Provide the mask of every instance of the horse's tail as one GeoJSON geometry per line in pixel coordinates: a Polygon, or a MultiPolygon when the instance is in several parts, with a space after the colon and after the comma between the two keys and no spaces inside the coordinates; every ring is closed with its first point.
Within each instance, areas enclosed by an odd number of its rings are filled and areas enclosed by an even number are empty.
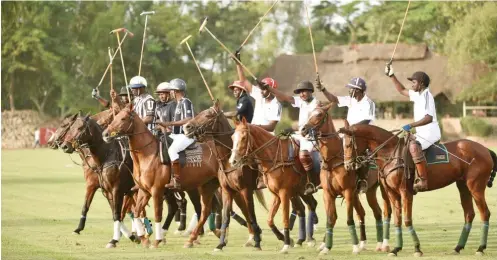
{"type": "Polygon", "coordinates": [[[497,172],[497,157],[496,153],[491,150],[489,150],[491,156],[493,161],[493,168],[488,182],[487,185],[489,188],[493,186],[493,181],[496,176],[497,172]]]}
{"type": "Polygon", "coordinates": [[[267,212],[269,211],[267,205],[265,198],[264,193],[261,189],[255,191],[255,196],[256,194],[257,199],[259,202],[264,208],[267,212]]]}

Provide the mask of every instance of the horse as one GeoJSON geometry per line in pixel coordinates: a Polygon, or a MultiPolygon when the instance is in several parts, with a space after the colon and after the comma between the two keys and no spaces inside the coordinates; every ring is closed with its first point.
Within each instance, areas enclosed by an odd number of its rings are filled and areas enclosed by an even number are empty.
{"type": "Polygon", "coordinates": [[[289,207],[290,201],[296,205],[302,205],[299,195],[303,193],[302,187],[305,183],[305,178],[304,169],[298,158],[298,151],[292,140],[280,138],[255,125],[248,124],[243,117],[241,122],[235,121],[235,130],[233,136],[233,149],[229,161],[233,167],[240,167],[243,165],[249,165],[258,164],[267,187],[274,196],[268,220],[268,225],[276,236],[285,243],[279,253],[287,254],[291,243],[289,232],[289,207]],[[281,203],[283,207],[283,216],[284,234],[281,233],[274,224],[274,217],[281,203]]]}
{"type": "Polygon", "coordinates": [[[121,232],[129,237],[130,233],[125,226],[121,223],[124,217],[121,213],[125,193],[128,193],[135,184],[132,175],[132,165],[131,158],[122,156],[120,146],[117,141],[110,143],[105,143],[101,136],[102,130],[95,120],[91,119],[88,114],[86,117],[78,116],[67,131],[63,140],[61,147],[66,153],[72,153],[74,149],[87,148],[90,153],[83,156],[83,163],[95,173],[98,177],[100,186],[111,207],[114,223],[114,234],[112,240],[107,244],[107,248],[114,248],[119,241],[121,232]],[[91,162],[86,158],[91,158],[91,162]]]}
{"type": "MultiPolygon", "coordinates": [[[[342,140],[336,131],[331,117],[327,111],[334,105],[331,103],[323,107],[318,106],[312,111],[308,120],[301,130],[303,136],[310,136],[317,142],[316,149],[320,151],[322,160],[321,165],[320,177],[323,190],[323,198],[327,215],[327,227],[325,244],[321,246],[321,250],[320,254],[327,254],[331,248],[333,243],[333,230],[337,217],[335,201],[338,195],[343,195],[347,203],[347,224],[352,237],[353,247],[353,253],[358,253],[365,249],[366,242],[365,221],[365,212],[359,199],[356,190],[356,171],[346,171],[344,165],[342,140]],[[353,216],[353,207],[355,208],[360,224],[360,244],[357,238],[353,216]]],[[[377,172],[366,166],[362,170],[370,171],[367,174],[368,189],[366,193],[367,201],[373,212],[376,222],[376,234],[377,242],[376,251],[388,251],[389,226],[389,222],[391,214],[391,209],[386,192],[380,187],[381,193],[384,200],[384,206],[385,210],[383,216],[385,220],[384,234],[382,228],[382,213],[376,197],[379,182],[377,172]]]]}
{"type": "MultiPolygon", "coordinates": [[[[105,141],[110,142],[120,136],[129,136],[129,146],[133,160],[133,176],[139,188],[138,195],[139,199],[136,206],[135,211],[140,211],[146,204],[151,197],[154,201],[154,205],[156,226],[156,239],[153,245],[156,248],[162,241],[160,223],[162,219],[162,196],[171,177],[170,165],[163,165],[159,157],[159,142],[149,130],[136,113],[131,110],[131,106],[125,106],[114,118],[114,119],[102,134],[105,141]]],[[[194,230],[191,234],[189,240],[185,244],[185,248],[193,247],[193,242],[197,240],[200,231],[210,213],[214,191],[219,187],[219,183],[217,179],[219,166],[217,160],[211,160],[213,150],[215,148],[213,143],[203,143],[198,145],[202,148],[201,163],[192,167],[184,167],[181,172],[181,186],[183,190],[187,191],[195,189],[199,190],[201,199],[202,209],[198,223],[194,230]]],[[[149,241],[139,231],[138,235],[142,241],[142,245],[149,246],[149,241]]],[[[238,204],[243,211],[244,209],[243,205],[238,204]]],[[[215,232],[216,236],[220,236],[219,232],[215,232]]],[[[142,225],[138,221],[137,225],[142,225]]]]}
{"type": "MultiPolygon", "coordinates": [[[[412,238],[415,248],[414,256],[421,256],[420,241],[413,226],[412,213],[413,197],[414,193],[413,188],[414,177],[407,173],[411,167],[403,157],[403,152],[407,152],[404,148],[406,140],[397,136],[402,132],[394,134],[376,126],[368,125],[356,125],[349,127],[347,123],[345,127],[338,131],[345,134],[343,143],[345,156],[345,167],[351,169],[362,163],[371,159],[375,160],[380,170],[381,183],[388,193],[389,198],[395,209],[395,222],[397,241],[397,246],[388,254],[395,256],[403,247],[401,222],[402,218],[402,206],[406,217],[404,222],[412,238]],[[363,155],[367,148],[371,151],[368,156],[363,155]]],[[[465,224],[453,253],[458,254],[465,247],[475,215],[472,200],[474,200],[479,210],[482,223],[482,231],[480,239],[480,244],[475,254],[482,255],[487,245],[490,212],[486,203],[485,194],[486,186],[491,187],[497,171],[497,157],[495,153],[478,143],[464,139],[444,143],[452,159],[448,162],[428,165],[428,191],[436,190],[447,186],[455,182],[459,191],[462,207],[464,212],[465,224]]]]}

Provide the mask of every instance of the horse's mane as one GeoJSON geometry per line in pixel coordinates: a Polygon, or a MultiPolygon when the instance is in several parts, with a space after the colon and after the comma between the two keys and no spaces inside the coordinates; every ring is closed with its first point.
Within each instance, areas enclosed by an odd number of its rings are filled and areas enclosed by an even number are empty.
{"type": "Polygon", "coordinates": [[[388,131],[384,129],[374,125],[364,124],[357,124],[352,126],[351,125],[350,129],[354,134],[355,137],[360,137],[364,138],[368,140],[374,140],[378,142],[384,142],[393,135],[392,132],[388,131]]]}
{"type": "Polygon", "coordinates": [[[248,127],[251,134],[252,135],[254,135],[253,131],[254,129],[257,134],[254,136],[259,137],[260,137],[259,134],[266,135],[266,136],[271,138],[274,137],[271,133],[261,127],[257,125],[252,125],[254,124],[247,123],[246,126],[248,127]]]}

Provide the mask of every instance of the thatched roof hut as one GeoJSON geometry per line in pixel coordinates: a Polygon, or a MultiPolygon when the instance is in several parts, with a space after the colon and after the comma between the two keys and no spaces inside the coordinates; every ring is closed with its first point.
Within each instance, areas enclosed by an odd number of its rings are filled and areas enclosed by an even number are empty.
{"type": "MultiPolygon", "coordinates": [[[[390,59],[391,54],[394,48],[394,44],[361,44],[357,45],[326,46],[321,53],[317,53],[318,65],[321,79],[329,91],[338,95],[347,95],[346,83],[353,77],[362,77],[366,80],[368,88],[367,95],[377,103],[386,102],[408,102],[407,98],[398,94],[389,78],[384,75],[384,66],[390,59]]],[[[434,97],[443,93],[452,103],[464,87],[470,87],[473,82],[483,70],[480,66],[469,66],[459,73],[455,75],[450,74],[447,66],[448,58],[437,54],[430,51],[426,44],[411,45],[405,44],[398,44],[393,65],[396,75],[406,87],[410,87],[410,83],[407,79],[413,72],[421,70],[427,73],[431,79],[430,89],[434,97]]],[[[298,83],[303,80],[309,80],[314,81],[315,75],[313,58],[312,54],[300,54],[296,55],[282,55],[277,57],[273,65],[263,75],[270,76],[277,80],[281,90],[287,93],[291,93],[298,83]]],[[[317,95],[320,100],[326,100],[319,92],[317,95]]]]}

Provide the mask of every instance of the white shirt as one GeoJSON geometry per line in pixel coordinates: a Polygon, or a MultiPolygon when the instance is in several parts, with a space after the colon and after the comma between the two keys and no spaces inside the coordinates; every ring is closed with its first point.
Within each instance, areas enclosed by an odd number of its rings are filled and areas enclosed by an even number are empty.
{"type": "Polygon", "coordinates": [[[255,100],[255,105],[253,117],[251,124],[260,125],[269,125],[271,121],[280,121],[281,117],[282,110],[282,106],[280,102],[274,97],[268,104],[262,94],[261,90],[256,86],[252,86],[252,90],[250,94],[255,100]]]}
{"type": "Polygon", "coordinates": [[[299,120],[298,127],[299,125],[299,130],[306,124],[313,110],[317,107],[318,101],[314,96],[312,102],[307,102],[301,99],[300,96],[293,96],[295,103],[291,106],[299,108],[299,120]]]}
{"type": "Polygon", "coordinates": [[[420,136],[425,139],[438,141],[441,137],[441,133],[437,118],[435,103],[434,99],[432,95],[428,90],[427,88],[421,92],[416,92],[412,90],[409,90],[409,95],[410,101],[414,102],[414,120],[418,121],[425,117],[425,115],[429,115],[433,118],[432,122],[426,125],[422,126],[416,127],[416,136],[420,136]]]}
{"type": "Polygon", "coordinates": [[[338,107],[348,107],[347,121],[352,125],[360,122],[364,120],[370,120],[370,125],[375,119],[375,103],[368,97],[365,94],[362,99],[358,102],[356,99],[349,96],[337,96],[338,102],[338,107]]]}

